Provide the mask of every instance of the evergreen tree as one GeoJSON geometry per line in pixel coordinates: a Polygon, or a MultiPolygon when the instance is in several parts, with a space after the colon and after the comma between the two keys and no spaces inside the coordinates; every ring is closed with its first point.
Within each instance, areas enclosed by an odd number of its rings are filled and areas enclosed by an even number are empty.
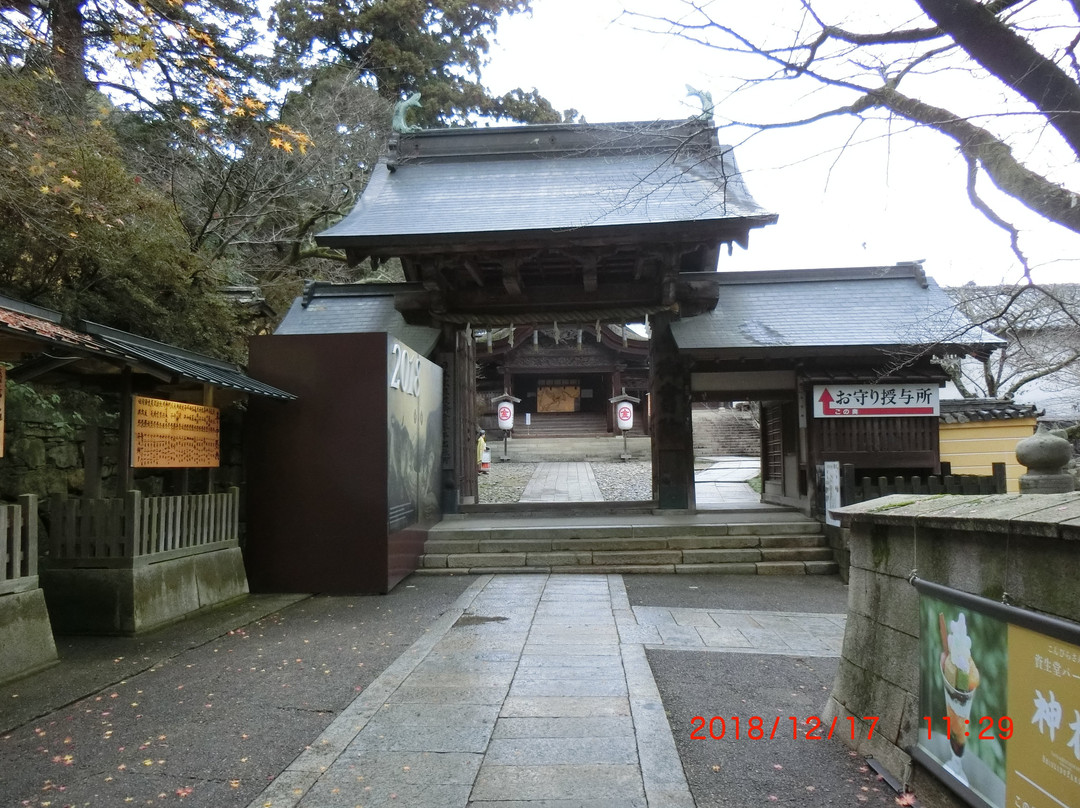
{"type": "Polygon", "coordinates": [[[422,93],[422,108],[415,113],[420,126],[465,125],[477,115],[529,122],[557,122],[561,117],[536,90],[517,89],[496,98],[480,83],[480,72],[500,15],[528,12],[530,0],[311,0],[277,0],[271,22],[279,41],[279,66],[288,75],[299,76],[328,62],[345,64],[362,73],[366,81],[385,99],[395,102],[414,92],[422,93]]]}
{"type": "Polygon", "coordinates": [[[7,169],[0,173],[0,292],[61,311],[69,320],[88,319],[182,346],[220,354],[234,353],[235,318],[217,291],[219,284],[204,258],[189,249],[187,237],[171,203],[139,176],[127,170],[108,122],[112,106],[101,97],[94,115],[74,114],[55,101],[63,92],[54,79],[0,71],[0,135],[7,169]]]}

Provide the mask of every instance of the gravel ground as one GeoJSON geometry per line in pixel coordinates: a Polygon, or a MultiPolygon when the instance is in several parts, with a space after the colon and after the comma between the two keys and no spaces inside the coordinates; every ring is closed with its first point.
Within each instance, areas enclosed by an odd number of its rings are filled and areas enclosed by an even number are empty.
{"type": "MultiPolygon", "coordinates": [[[[652,500],[651,462],[632,461],[628,462],[591,462],[593,472],[605,501],[639,501],[652,500]]],[[[503,462],[493,459],[489,473],[479,475],[479,503],[484,504],[501,504],[518,502],[537,465],[533,463],[503,462]]]]}
{"type": "Polygon", "coordinates": [[[605,501],[645,501],[652,500],[652,479],[651,462],[635,461],[625,462],[591,463],[594,475],[605,501]]]}
{"type": "Polygon", "coordinates": [[[534,463],[501,462],[493,459],[489,473],[478,475],[479,504],[502,504],[518,502],[536,467],[534,463]]]}

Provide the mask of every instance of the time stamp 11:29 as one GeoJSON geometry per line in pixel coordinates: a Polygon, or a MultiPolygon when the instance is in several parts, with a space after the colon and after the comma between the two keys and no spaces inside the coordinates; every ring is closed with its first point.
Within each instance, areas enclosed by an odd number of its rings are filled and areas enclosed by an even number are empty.
{"type": "MultiPolygon", "coordinates": [[[[963,730],[962,735],[967,738],[973,735],[981,740],[1008,740],[1013,734],[1013,720],[1008,716],[1001,716],[995,724],[994,717],[984,716],[974,721],[966,719],[962,721],[963,730]]],[[[946,715],[941,718],[945,721],[946,735],[953,737],[954,731],[950,717],[946,715]]],[[[932,741],[932,724],[930,716],[923,716],[927,726],[927,739],[932,741]]],[[[961,727],[958,719],[955,729],[955,736],[960,736],[961,727]]]]}
{"type": "MultiPolygon", "coordinates": [[[[726,736],[734,740],[745,738],[749,740],[775,739],[783,717],[777,716],[771,726],[762,716],[749,716],[743,724],[740,734],[740,716],[713,716],[709,721],[701,716],[694,716],[691,721],[691,740],[721,740],[726,736]]],[[[982,740],[1008,740],[1013,734],[1013,720],[1007,716],[1002,716],[996,722],[991,716],[984,716],[974,721],[964,719],[962,737],[974,736],[982,740]]],[[[809,716],[802,722],[795,716],[787,716],[792,724],[792,735],[793,739],[822,740],[831,739],[837,729],[837,717],[833,717],[831,723],[824,722],[816,716],[809,716]],[[800,734],[800,725],[806,730],[800,734]]],[[[848,728],[854,741],[856,733],[856,717],[847,716],[850,727],[840,727],[840,738],[848,728]]],[[[869,723],[868,739],[872,736],[878,717],[868,716],[862,719],[869,723]]],[[[933,725],[931,716],[923,716],[927,729],[927,739],[932,741],[933,725]]],[[[942,717],[945,723],[947,737],[953,737],[952,719],[947,715],[942,717]]],[[[961,737],[959,722],[955,728],[955,737],[961,737]]],[[[781,731],[779,736],[784,737],[787,732],[781,731]]]]}

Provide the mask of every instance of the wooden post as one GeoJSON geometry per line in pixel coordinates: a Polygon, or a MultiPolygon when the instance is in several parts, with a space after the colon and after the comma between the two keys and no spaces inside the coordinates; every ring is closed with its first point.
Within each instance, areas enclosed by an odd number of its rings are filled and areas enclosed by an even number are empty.
{"type": "Polygon", "coordinates": [[[20,576],[18,568],[12,565],[10,579],[7,572],[8,568],[9,554],[15,549],[9,541],[8,536],[0,532],[0,582],[12,580],[20,576]]]}
{"type": "Polygon", "coordinates": [[[120,402],[118,448],[117,491],[118,495],[133,488],[133,436],[132,421],[133,411],[132,371],[130,367],[125,367],[121,374],[120,402]]]}
{"type": "MultiPolygon", "coordinates": [[[[206,489],[205,493],[210,494],[214,493],[217,470],[212,467],[206,469],[206,489]]],[[[214,396],[215,388],[209,384],[204,384],[203,389],[203,405],[209,407],[214,407],[214,396]]],[[[227,447],[220,440],[221,435],[219,431],[219,451],[227,451],[227,447]]]]}
{"type": "Polygon", "coordinates": [[[101,446],[101,427],[97,425],[91,425],[85,430],[84,449],[84,478],[83,497],[88,498],[97,498],[101,496],[102,478],[102,460],[100,452],[101,446]]]}
{"type": "Polygon", "coordinates": [[[443,370],[443,409],[442,494],[442,509],[444,513],[458,513],[463,501],[470,497],[475,501],[477,486],[475,455],[476,450],[475,371],[475,346],[469,333],[454,324],[444,324],[436,360],[443,370]]]}
{"type": "Polygon", "coordinates": [[[856,487],[855,466],[849,463],[841,464],[841,506],[847,506],[856,502],[856,487]]]}
{"type": "Polygon", "coordinates": [[[234,486],[228,489],[229,504],[230,522],[228,529],[228,539],[239,540],[240,533],[239,528],[239,510],[240,500],[239,496],[240,492],[238,487],[234,486]]]}
{"type": "MultiPolygon", "coordinates": [[[[0,543],[9,549],[10,553],[8,561],[11,571],[9,579],[13,580],[22,577],[22,567],[23,549],[19,533],[12,530],[12,517],[14,509],[7,506],[0,506],[0,543]]],[[[4,568],[0,568],[0,572],[6,572],[6,563],[4,568]]]]}
{"type": "Polygon", "coordinates": [[[19,505],[21,509],[24,539],[24,554],[26,559],[27,575],[32,577],[38,575],[38,497],[34,494],[24,494],[19,496],[19,505]]]}
{"type": "Polygon", "coordinates": [[[651,425],[652,429],[653,491],[660,509],[693,509],[695,505],[693,466],[693,444],[689,373],[686,364],[680,356],[670,329],[672,314],[664,312],[652,318],[652,338],[650,342],[650,392],[652,396],[651,425]]]}
{"type": "Polygon", "coordinates": [[[125,545],[123,554],[127,557],[137,557],[146,553],[143,531],[141,527],[142,503],[142,494],[137,490],[128,490],[125,495],[124,512],[123,539],[125,545]]]}
{"type": "Polygon", "coordinates": [[[1003,494],[1007,492],[1007,485],[1006,464],[1002,462],[996,462],[992,464],[992,475],[994,482],[994,493],[999,494],[1003,494]]]}
{"type": "Polygon", "coordinates": [[[476,406],[476,359],[475,342],[469,331],[457,331],[460,335],[460,345],[455,354],[457,368],[454,391],[459,404],[455,407],[459,420],[454,426],[458,433],[459,453],[458,477],[462,500],[470,496],[475,503],[478,492],[477,466],[475,461],[477,436],[476,431],[478,425],[476,406]]]}

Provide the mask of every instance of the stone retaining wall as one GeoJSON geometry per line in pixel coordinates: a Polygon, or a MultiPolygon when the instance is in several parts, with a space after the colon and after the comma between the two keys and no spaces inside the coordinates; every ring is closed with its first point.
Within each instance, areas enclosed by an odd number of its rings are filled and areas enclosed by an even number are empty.
{"type": "Polygon", "coordinates": [[[920,578],[990,599],[1001,600],[1005,592],[1012,605],[1080,623],[1080,591],[1076,583],[1080,545],[1080,493],[1046,495],[940,496],[889,496],[840,510],[850,550],[848,619],[842,655],[828,707],[828,716],[854,717],[862,729],[853,745],[860,753],[872,756],[902,782],[910,784],[923,806],[961,806],[960,802],[921,767],[914,765],[907,751],[924,725],[919,714],[919,598],[909,579],[915,570],[920,578]],[[863,715],[879,717],[873,737],[868,739],[863,715]]]}
{"type": "Polygon", "coordinates": [[[41,580],[52,623],[58,633],[113,635],[137,635],[185,618],[200,610],[215,607],[245,596],[249,590],[240,548],[234,546],[205,552],[195,552],[181,557],[155,561],[152,556],[145,559],[128,560],[126,565],[41,570],[41,580]]]}
{"type": "Polygon", "coordinates": [[[25,579],[28,587],[24,590],[0,594],[0,682],[27,675],[55,663],[58,657],[42,590],[37,585],[37,576],[32,579],[25,579]]]}

